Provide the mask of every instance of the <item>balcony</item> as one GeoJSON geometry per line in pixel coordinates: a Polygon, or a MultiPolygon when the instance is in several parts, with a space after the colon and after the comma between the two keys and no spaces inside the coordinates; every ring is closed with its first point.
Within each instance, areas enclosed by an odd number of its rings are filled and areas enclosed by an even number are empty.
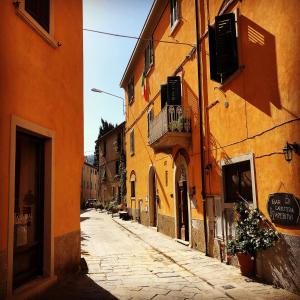
{"type": "Polygon", "coordinates": [[[190,107],[186,107],[179,105],[166,105],[160,113],[153,120],[149,122],[149,137],[148,141],[150,146],[154,149],[155,152],[170,152],[172,147],[178,145],[182,147],[188,147],[191,141],[191,111],[190,107]]]}

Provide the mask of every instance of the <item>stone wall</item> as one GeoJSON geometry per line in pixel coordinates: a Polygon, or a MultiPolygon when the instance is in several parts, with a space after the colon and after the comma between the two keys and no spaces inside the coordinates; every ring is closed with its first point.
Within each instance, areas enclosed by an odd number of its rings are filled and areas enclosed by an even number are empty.
{"type": "Polygon", "coordinates": [[[80,231],[74,231],[61,236],[55,238],[54,244],[55,248],[55,258],[54,262],[55,266],[55,274],[60,277],[68,273],[74,272],[78,271],[80,263],[80,231]]]}
{"type": "Polygon", "coordinates": [[[141,220],[140,219],[141,224],[146,225],[144,226],[149,226],[149,216],[148,212],[144,211],[142,211],[141,214],[140,218],[141,220]]]}
{"type": "Polygon", "coordinates": [[[0,254],[0,299],[4,299],[5,293],[6,293],[7,275],[7,252],[5,251],[1,251],[0,254]]]}
{"type": "Polygon", "coordinates": [[[204,229],[204,225],[202,220],[194,219],[192,219],[192,234],[191,232],[192,240],[192,247],[202,252],[205,252],[205,244],[204,229]]]}
{"type": "Polygon", "coordinates": [[[175,221],[174,217],[167,216],[158,214],[158,223],[157,228],[158,226],[158,231],[169,236],[173,238],[175,238],[175,221]]]}
{"type": "Polygon", "coordinates": [[[257,256],[257,276],[270,283],[284,288],[295,293],[300,294],[300,237],[290,235],[282,234],[280,240],[276,242],[275,246],[269,249],[261,251],[257,256]]]}

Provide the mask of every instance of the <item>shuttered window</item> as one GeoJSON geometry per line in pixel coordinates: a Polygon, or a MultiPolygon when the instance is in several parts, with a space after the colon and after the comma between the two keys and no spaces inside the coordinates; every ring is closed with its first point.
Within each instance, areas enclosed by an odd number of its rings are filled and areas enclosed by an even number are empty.
{"type": "Polygon", "coordinates": [[[50,0],[25,0],[25,8],[26,12],[30,14],[32,18],[33,18],[48,32],[49,32],[50,24],[50,0]]]}
{"type": "Polygon", "coordinates": [[[133,102],[134,98],[134,77],[132,76],[129,81],[128,84],[127,90],[128,96],[128,100],[129,104],[133,102]]]}
{"type": "Polygon", "coordinates": [[[178,0],[170,0],[170,18],[171,28],[175,25],[176,21],[180,20],[179,19],[179,5],[178,0]]]}
{"type": "Polygon", "coordinates": [[[147,116],[148,130],[148,140],[150,137],[150,124],[153,120],[154,117],[153,110],[152,108],[149,112],[148,110],[147,116]]]}
{"type": "Polygon", "coordinates": [[[130,154],[133,155],[134,153],[134,131],[133,129],[130,133],[130,154]]]}
{"type": "Polygon", "coordinates": [[[153,43],[153,39],[151,39],[148,44],[146,48],[145,47],[144,58],[144,70],[145,76],[149,70],[154,63],[154,52],[153,43]]]}
{"type": "Polygon", "coordinates": [[[166,84],[164,84],[160,86],[160,90],[161,102],[161,109],[165,108],[164,107],[167,103],[168,93],[167,95],[168,89],[168,85],[166,84]]]}
{"type": "Polygon", "coordinates": [[[169,76],[167,80],[167,101],[168,105],[181,105],[181,80],[180,76],[169,76]]]}
{"type": "Polygon", "coordinates": [[[209,26],[208,33],[209,31],[209,40],[210,62],[210,71],[211,79],[218,82],[222,83],[236,71],[238,70],[239,66],[237,44],[237,38],[235,17],[235,13],[230,13],[215,17],[215,26],[209,26]]]}

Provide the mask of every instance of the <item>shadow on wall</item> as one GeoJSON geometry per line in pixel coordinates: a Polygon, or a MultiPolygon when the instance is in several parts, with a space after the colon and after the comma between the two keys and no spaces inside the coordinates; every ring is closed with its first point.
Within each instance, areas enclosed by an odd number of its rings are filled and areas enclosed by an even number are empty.
{"type": "Polygon", "coordinates": [[[271,283],[289,290],[298,294],[300,294],[300,272],[299,274],[300,266],[300,238],[296,236],[291,236],[282,234],[274,247],[260,252],[257,258],[257,272],[258,276],[271,283]]]}
{"type": "Polygon", "coordinates": [[[271,104],[278,109],[282,109],[278,85],[277,68],[276,51],[275,36],[271,34],[255,23],[244,16],[240,16],[239,19],[240,51],[240,63],[245,66],[245,68],[240,76],[224,85],[223,89],[224,91],[231,90],[245,100],[266,114],[271,116],[271,104]]]}

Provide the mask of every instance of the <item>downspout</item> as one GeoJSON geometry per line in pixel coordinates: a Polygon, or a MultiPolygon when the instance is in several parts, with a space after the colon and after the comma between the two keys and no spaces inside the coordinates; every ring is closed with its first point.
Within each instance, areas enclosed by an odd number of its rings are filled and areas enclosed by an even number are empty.
{"type": "Polygon", "coordinates": [[[198,0],[195,0],[195,13],[196,27],[196,31],[197,63],[198,90],[199,110],[199,114],[200,136],[200,160],[201,184],[202,188],[201,192],[203,204],[203,214],[205,245],[205,255],[208,256],[208,240],[206,208],[206,199],[205,182],[204,159],[203,128],[203,117],[202,100],[201,77],[201,62],[200,58],[201,48],[201,43],[199,35],[199,27],[198,4],[198,0]]]}

